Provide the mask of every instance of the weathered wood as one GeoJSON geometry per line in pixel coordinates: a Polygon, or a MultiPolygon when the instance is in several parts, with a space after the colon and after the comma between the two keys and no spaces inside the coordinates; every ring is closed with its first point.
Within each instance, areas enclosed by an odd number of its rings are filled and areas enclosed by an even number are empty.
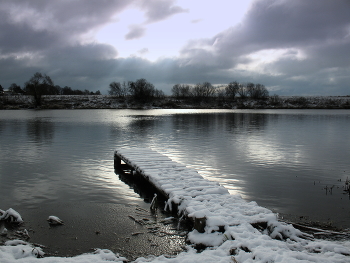
{"type": "Polygon", "coordinates": [[[121,169],[122,166],[120,165],[122,164],[121,161],[122,161],[120,157],[119,156],[115,154],[114,157],[114,169],[121,169]]]}
{"type": "Polygon", "coordinates": [[[194,218],[194,229],[195,229],[200,233],[204,233],[205,231],[206,222],[206,218],[204,217],[202,218],[194,218]]]}
{"type": "MultiPolygon", "coordinates": [[[[189,169],[183,165],[173,161],[169,158],[157,152],[151,150],[147,151],[147,155],[144,156],[136,151],[128,151],[127,157],[124,155],[117,151],[115,151],[114,160],[114,167],[121,172],[125,169],[134,171],[130,173],[134,176],[140,176],[150,184],[160,194],[166,199],[168,199],[170,195],[152,181],[152,177],[162,174],[176,173],[181,177],[186,176],[187,181],[194,181],[196,184],[195,188],[186,186],[188,190],[195,190],[202,191],[211,187],[207,185],[202,185],[198,178],[202,178],[197,172],[189,169]]],[[[186,219],[192,221],[193,226],[198,232],[203,233],[206,225],[206,217],[199,218],[193,217],[189,217],[185,214],[186,219]]],[[[178,204],[171,201],[171,211],[174,212],[178,211],[178,204]]],[[[171,184],[171,178],[169,178],[167,183],[171,184]]]]}

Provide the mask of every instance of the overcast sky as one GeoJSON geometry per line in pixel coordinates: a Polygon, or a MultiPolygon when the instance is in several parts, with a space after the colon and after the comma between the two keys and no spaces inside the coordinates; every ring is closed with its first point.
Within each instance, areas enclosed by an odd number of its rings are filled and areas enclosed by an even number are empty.
{"type": "Polygon", "coordinates": [[[107,94],[108,86],[112,81],[126,81],[144,78],[169,95],[172,86],[177,83],[195,84],[201,82],[208,81],[214,84],[226,84],[232,81],[260,83],[265,85],[271,94],[288,95],[350,95],[350,0],[162,0],[0,0],[0,83],[6,90],[12,82],[22,86],[36,72],[46,73],[57,85],[93,91],[100,90],[103,94],[107,94]]]}

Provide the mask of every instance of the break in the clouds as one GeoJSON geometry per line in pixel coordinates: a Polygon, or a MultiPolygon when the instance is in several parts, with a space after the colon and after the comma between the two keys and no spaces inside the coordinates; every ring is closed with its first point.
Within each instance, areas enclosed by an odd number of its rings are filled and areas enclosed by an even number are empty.
{"type": "Polygon", "coordinates": [[[167,93],[175,83],[195,83],[208,81],[214,84],[223,84],[231,81],[263,83],[272,93],[284,95],[350,95],[350,61],[348,57],[350,50],[350,2],[346,0],[331,1],[325,0],[273,0],[231,1],[221,0],[206,2],[199,0],[186,1],[182,0],[134,0],[56,1],[22,0],[17,1],[1,0],[0,6],[0,84],[6,89],[12,82],[22,85],[37,71],[48,74],[58,85],[81,89],[98,90],[106,94],[110,82],[145,78],[167,93]]]}

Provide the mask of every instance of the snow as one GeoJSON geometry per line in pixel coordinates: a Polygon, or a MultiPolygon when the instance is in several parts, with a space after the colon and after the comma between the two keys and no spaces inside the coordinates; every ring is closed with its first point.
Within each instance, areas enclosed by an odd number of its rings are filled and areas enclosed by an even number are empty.
{"type": "Polygon", "coordinates": [[[0,209],[0,221],[3,220],[8,221],[13,223],[17,223],[19,224],[23,222],[22,218],[18,212],[11,208],[9,208],[9,209],[5,211],[0,209]]]}
{"type": "MultiPolygon", "coordinates": [[[[311,236],[303,233],[291,225],[278,221],[277,216],[270,210],[260,206],[255,202],[247,202],[238,195],[230,195],[228,190],[214,182],[205,179],[194,170],[173,161],[169,158],[147,148],[131,148],[127,149],[119,149],[114,153],[146,178],[162,192],[168,195],[166,208],[171,210],[176,205],[179,215],[194,219],[206,218],[206,222],[203,234],[194,229],[188,235],[188,240],[194,244],[201,244],[211,247],[205,250],[214,255],[221,250],[220,256],[224,254],[228,257],[227,261],[220,257],[214,260],[221,262],[230,262],[232,255],[239,262],[290,262],[302,260],[306,262],[350,262],[350,251],[349,247],[323,240],[316,240],[311,236]],[[233,250],[237,252],[230,255],[233,250]]],[[[169,262],[183,262],[178,259],[168,259],[169,262]]],[[[140,259],[136,262],[146,262],[150,259],[140,259]]],[[[177,257],[186,257],[188,253],[177,257]]],[[[154,262],[160,262],[158,257],[154,262]]],[[[201,254],[195,254],[197,258],[201,254]]]]}
{"type": "Polygon", "coordinates": [[[82,263],[87,263],[112,262],[121,262],[126,261],[126,258],[122,257],[121,258],[118,254],[114,254],[112,251],[104,249],[97,249],[94,253],[84,254],[74,257],[49,257],[41,258],[44,254],[41,248],[32,246],[28,244],[20,244],[15,245],[6,245],[0,247],[0,258],[1,263],[59,263],[63,262],[82,263]]]}
{"type": "Polygon", "coordinates": [[[60,225],[64,224],[62,220],[56,216],[49,216],[47,220],[49,223],[49,224],[54,225],[60,225]]]}
{"type": "MultiPolygon", "coordinates": [[[[42,107],[49,109],[63,109],[67,108],[74,109],[108,109],[133,108],[167,108],[171,105],[176,105],[176,108],[191,109],[198,107],[198,104],[188,104],[189,100],[180,100],[169,97],[147,104],[149,105],[137,104],[133,105],[133,102],[127,99],[117,98],[116,96],[106,95],[42,95],[42,107]]],[[[242,101],[239,99],[233,102],[228,101],[223,105],[219,105],[218,101],[215,97],[209,102],[202,102],[200,107],[213,108],[240,108],[243,104],[245,108],[287,108],[291,109],[306,108],[343,108],[348,109],[350,104],[350,96],[344,96],[280,96],[276,98],[275,96],[270,96],[269,100],[256,100],[248,98],[242,101]]],[[[4,107],[8,109],[25,108],[32,107],[33,96],[27,95],[15,95],[11,96],[4,96],[0,97],[5,99],[4,107]]]]}
{"type": "MultiPolygon", "coordinates": [[[[169,262],[173,263],[196,262],[237,262],[242,263],[259,262],[290,263],[294,262],[339,263],[350,262],[350,241],[335,241],[319,240],[296,229],[292,225],[278,221],[277,216],[270,210],[260,206],[255,202],[246,202],[238,195],[230,195],[226,189],[216,183],[205,179],[195,171],[173,161],[163,155],[149,149],[120,149],[114,153],[124,160],[151,182],[162,192],[168,194],[167,209],[177,206],[179,216],[190,218],[205,218],[205,227],[202,234],[195,229],[188,233],[187,239],[194,245],[204,245],[208,247],[199,253],[193,246],[188,246],[186,251],[179,254],[175,257],[160,256],[156,257],[142,257],[133,261],[138,263],[147,262],[169,262]]],[[[0,246],[0,258],[2,263],[29,262],[103,262],[110,261],[119,262],[127,260],[109,250],[97,249],[95,253],[91,253],[69,258],[50,257],[36,258],[44,255],[42,249],[20,240],[6,241],[5,246],[0,246]]],[[[14,214],[21,218],[17,212],[9,209],[12,215],[14,214]]],[[[3,219],[5,211],[1,210],[3,219]]]]}

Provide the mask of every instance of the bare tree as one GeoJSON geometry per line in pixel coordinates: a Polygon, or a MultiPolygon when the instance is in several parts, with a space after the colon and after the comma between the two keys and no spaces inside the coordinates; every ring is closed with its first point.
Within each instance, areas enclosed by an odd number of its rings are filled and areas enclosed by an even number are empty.
{"type": "Polygon", "coordinates": [[[186,84],[182,84],[181,86],[180,84],[180,96],[183,98],[187,98],[191,96],[190,90],[191,88],[191,86],[186,84]]]}
{"type": "Polygon", "coordinates": [[[146,102],[151,101],[154,97],[155,93],[155,89],[153,84],[150,83],[144,79],[139,79],[134,82],[130,81],[128,84],[129,92],[131,96],[135,101],[142,102],[146,102]]]}
{"type": "Polygon", "coordinates": [[[252,99],[254,96],[255,88],[255,84],[250,82],[248,83],[247,83],[246,87],[247,95],[251,97],[252,99]]]}
{"type": "Polygon", "coordinates": [[[191,86],[186,84],[175,84],[172,89],[172,94],[175,98],[180,99],[180,98],[182,99],[189,98],[191,95],[191,86]]]}
{"type": "Polygon", "coordinates": [[[15,83],[12,83],[9,88],[8,90],[13,94],[23,94],[24,92],[20,86],[15,83]]]}
{"type": "Polygon", "coordinates": [[[265,86],[261,84],[256,84],[255,87],[254,96],[252,96],[256,99],[267,99],[269,95],[269,93],[265,86]]]}
{"type": "Polygon", "coordinates": [[[242,84],[239,84],[238,90],[237,93],[240,97],[241,99],[245,99],[248,95],[246,87],[242,84]]]}
{"type": "Polygon", "coordinates": [[[232,81],[234,82],[230,82],[225,88],[225,92],[227,97],[233,99],[234,99],[237,93],[238,93],[239,87],[239,83],[236,81],[232,81]]]}
{"type": "Polygon", "coordinates": [[[180,99],[180,88],[181,84],[175,84],[172,88],[172,96],[178,99],[179,97],[180,99]]]}
{"type": "Polygon", "coordinates": [[[215,88],[212,84],[208,82],[203,82],[205,83],[199,83],[194,86],[191,90],[192,95],[196,100],[200,100],[207,99],[214,96],[215,94],[216,89],[215,88]]]}
{"type": "Polygon", "coordinates": [[[255,99],[265,99],[267,98],[269,94],[267,89],[266,89],[264,85],[260,84],[247,83],[247,92],[250,97],[250,98],[255,99]]]}
{"type": "Polygon", "coordinates": [[[121,84],[118,82],[111,82],[109,85],[109,92],[108,90],[109,95],[121,96],[121,84]]]}
{"type": "Polygon", "coordinates": [[[128,84],[124,81],[123,83],[117,82],[113,82],[109,84],[109,92],[108,90],[109,95],[114,95],[119,97],[123,97],[127,96],[128,90],[128,84]]]}
{"type": "Polygon", "coordinates": [[[163,99],[165,96],[164,92],[161,90],[155,89],[154,93],[154,97],[158,99],[163,99]]]}
{"type": "Polygon", "coordinates": [[[25,90],[27,94],[35,96],[34,97],[35,108],[41,106],[41,96],[47,94],[49,89],[54,86],[54,84],[51,78],[45,74],[40,74],[42,73],[36,72],[30,79],[30,80],[25,83],[25,90]]]}
{"type": "Polygon", "coordinates": [[[203,92],[204,90],[204,95],[206,98],[211,97],[213,97],[215,94],[216,90],[214,86],[210,83],[209,82],[205,82],[202,84],[203,92]]]}
{"type": "Polygon", "coordinates": [[[126,81],[123,81],[122,85],[121,83],[121,93],[122,97],[126,97],[128,94],[128,83],[126,81]]]}

